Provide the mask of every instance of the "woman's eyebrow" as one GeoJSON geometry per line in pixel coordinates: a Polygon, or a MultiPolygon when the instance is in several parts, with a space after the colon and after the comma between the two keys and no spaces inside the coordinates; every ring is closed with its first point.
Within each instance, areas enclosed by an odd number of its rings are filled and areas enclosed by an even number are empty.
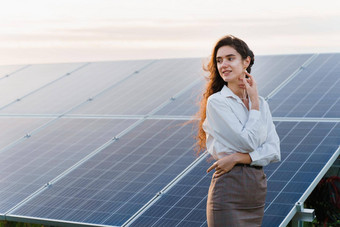
{"type": "MultiPolygon", "coordinates": [[[[227,57],[235,56],[237,55],[231,54],[224,56],[227,57]]],[[[222,58],[222,56],[218,56],[215,58],[222,58]]]]}

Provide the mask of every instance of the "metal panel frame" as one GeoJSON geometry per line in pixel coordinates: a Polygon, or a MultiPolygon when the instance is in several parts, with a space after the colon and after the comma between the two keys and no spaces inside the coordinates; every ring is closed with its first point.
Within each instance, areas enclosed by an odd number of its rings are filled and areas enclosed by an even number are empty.
{"type": "MultiPolygon", "coordinates": [[[[333,164],[340,155],[340,145],[338,148],[327,163],[307,189],[304,193],[300,198],[298,202],[303,204],[308,197],[312,192],[322,178],[333,164]]],[[[287,226],[289,222],[293,219],[297,212],[297,206],[294,206],[287,216],[286,217],[282,222],[279,227],[283,227],[287,226]]]]}
{"type": "Polygon", "coordinates": [[[4,219],[8,221],[23,222],[32,223],[36,224],[53,225],[59,226],[61,224],[66,227],[73,227],[86,226],[105,227],[119,227],[117,226],[107,225],[93,224],[78,222],[65,221],[61,220],[51,219],[45,219],[33,217],[29,217],[16,215],[7,216],[6,214],[6,219],[4,219]]]}

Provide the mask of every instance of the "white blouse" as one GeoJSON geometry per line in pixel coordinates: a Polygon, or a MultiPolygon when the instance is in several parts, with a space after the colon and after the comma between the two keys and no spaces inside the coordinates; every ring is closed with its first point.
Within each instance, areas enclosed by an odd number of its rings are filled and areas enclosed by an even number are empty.
{"type": "Polygon", "coordinates": [[[249,111],[239,97],[236,95],[225,85],[222,90],[211,95],[207,101],[206,114],[206,118],[203,124],[203,128],[206,134],[206,146],[209,153],[217,160],[226,155],[238,152],[245,153],[249,153],[252,160],[251,165],[264,166],[272,162],[280,161],[281,157],[280,152],[280,141],[273,123],[272,118],[268,104],[263,97],[260,97],[260,106],[259,110],[251,110],[251,102],[249,102],[249,111]]]}

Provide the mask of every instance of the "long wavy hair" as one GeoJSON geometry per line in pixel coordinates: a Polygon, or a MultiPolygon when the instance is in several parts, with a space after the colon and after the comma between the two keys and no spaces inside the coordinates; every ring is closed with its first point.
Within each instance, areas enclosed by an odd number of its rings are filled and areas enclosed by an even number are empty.
{"type": "Polygon", "coordinates": [[[195,119],[199,119],[199,121],[196,120],[198,130],[195,139],[196,139],[195,150],[197,155],[202,152],[206,149],[206,135],[202,125],[206,117],[206,106],[208,97],[213,94],[221,90],[227,83],[223,80],[218,71],[217,66],[216,56],[218,51],[220,47],[225,46],[229,46],[234,48],[241,56],[244,61],[249,55],[251,59],[250,63],[246,70],[250,73],[251,72],[251,68],[254,63],[254,56],[253,52],[249,49],[248,45],[242,40],[232,35],[228,35],[223,37],[216,43],[214,47],[209,61],[207,66],[203,65],[203,69],[208,72],[207,82],[203,94],[199,103],[200,109],[195,115],[195,119]]]}

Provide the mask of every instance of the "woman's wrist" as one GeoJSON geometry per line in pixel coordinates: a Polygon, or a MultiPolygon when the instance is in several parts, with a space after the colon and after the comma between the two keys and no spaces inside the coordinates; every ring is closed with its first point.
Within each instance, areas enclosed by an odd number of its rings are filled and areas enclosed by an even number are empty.
{"type": "Polygon", "coordinates": [[[258,96],[254,98],[252,98],[250,99],[252,106],[251,104],[251,109],[258,110],[259,110],[259,100],[258,96]]]}
{"type": "Polygon", "coordinates": [[[251,162],[251,158],[249,154],[247,153],[238,153],[240,152],[232,154],[232,158],[235,165],[238,164],[250,164],[251,162]]]}

